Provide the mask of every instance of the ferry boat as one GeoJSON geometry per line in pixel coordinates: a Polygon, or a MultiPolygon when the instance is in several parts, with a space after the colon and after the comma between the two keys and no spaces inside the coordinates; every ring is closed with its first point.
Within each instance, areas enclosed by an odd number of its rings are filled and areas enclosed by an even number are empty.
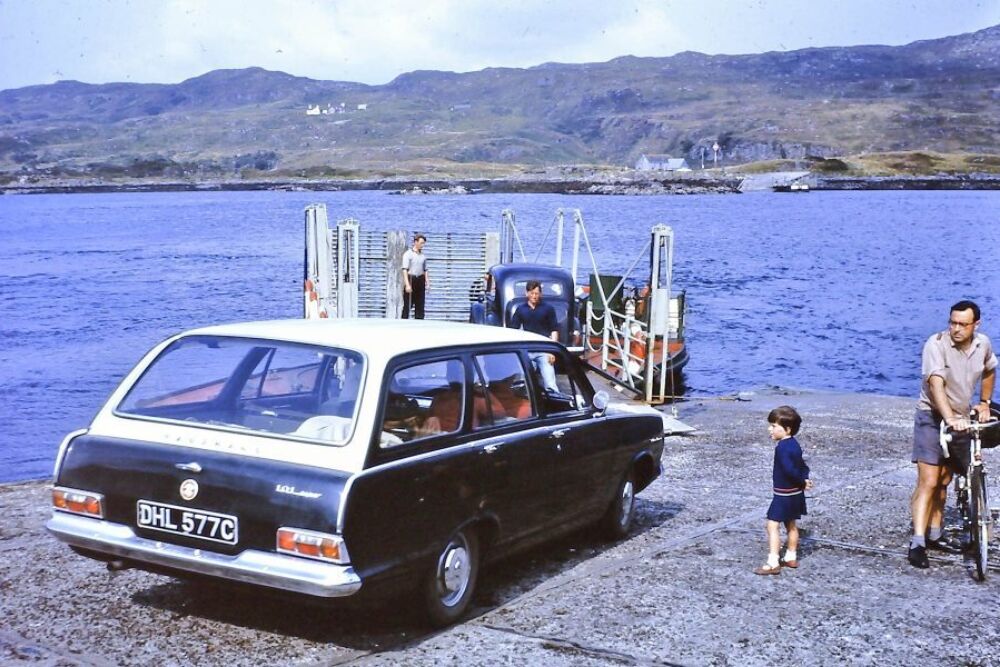
{"type": "MultiPolygon", "coordinates": [[[[499,231],[476,234],[435,234],[427,252],[434,290],[425,310],[427,318],[506,326],[516,306],[524,300],[527,280],[541,280],[544,298],[560,312],[561,342],[578,354],[597,373],[648,403],[664,403],[683,390],[682,370],[689,358],[684,338],[685,292],[674,292],[672,283],[673,231],[665,225],[654,225],[649,241],[624,276],[604,276],[598,268],[579,209],[572,212],[573,240],[570,266],[563,266],[564,213],[559,209],[554,219],[556,250],[552,263],[528,262],[515,225],[513,211],[503,210],[499,231]],[[582,248],[590,262],[589,272],[578,265],[582,248]],[[636,266],[649,270],[648,275],[633,275],[636,266]],[[582,284],[576,277],[589,274],[589,284],[582,284]]],[[[399,318],[401,312],[402,276],[398,270],[408,237],[403,231],[363,230],[355,219],[344,219],[330,226],[323,204],[306,208],[306,247],[304,271],[304,318],[359,317],[399,318]]],[[[552,227],[541,245],[550,238],[552,227]]]]}

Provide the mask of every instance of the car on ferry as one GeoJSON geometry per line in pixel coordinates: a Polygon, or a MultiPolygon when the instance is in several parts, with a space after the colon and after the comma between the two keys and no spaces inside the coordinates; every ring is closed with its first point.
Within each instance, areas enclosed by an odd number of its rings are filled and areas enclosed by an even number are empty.
{"type": "Polygon", "coordinates": [[[540,281],[543,301],[552,306],[556,313],[560,342],[572,347],[580,344],[581,328],[580,319],[581,303],[577,298],[573,276],[569,270],[561,267],[528,263],[508,263],[495,265],[487,272],[483,289],[470,306],[469,322],[501,327],[508,326],[516,309],[527,301],[526,292],[527,283],[532,280],[540,281]]]}
{"type": "Polygon", "coordinates": [[[415,591],[433,625],[445,626],[461,618],[472,598],[483,562],[589,524],[599,525],[608,537],[623,538],[632,526],[635,495],[660,475],[663,433],[661,416],[609,410],[607,393],[593,389],[578,359],[560,344],[526,332],[458,323],[320,319],[244,323],[200,328],[170,338],[152,349],[120,384],[86,429],[70,433],[60,446],[55,467],[49,532],[81,555],[107,562],[110,569],[133,567],[180,576],[205,576],[325,599],[356,598],[371,591],[415,591]],[[559,391],[544,390],[527,355],[543,351],[555,356],[559,391]]]}

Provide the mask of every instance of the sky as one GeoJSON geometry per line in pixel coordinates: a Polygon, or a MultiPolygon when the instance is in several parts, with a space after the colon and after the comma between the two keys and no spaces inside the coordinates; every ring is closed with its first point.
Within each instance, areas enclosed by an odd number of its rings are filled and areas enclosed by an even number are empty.
{"type": "Polygon", "coordinates": [[[309,78],[383,84],[402,73],[419,69],[470,71],[491,67],[528,67],[547,62],[579,63],[604,61],[623,55],[668,56],[688,49],[713,54],[759,53],[812,47],[881,44],[894,45],[970,32],[1000,23],[1000,0],[144,0],[0,0],[0,90],[71,79],[91,83],[117,82],[175,83],[218,69],[258,66],[309,78]]]}

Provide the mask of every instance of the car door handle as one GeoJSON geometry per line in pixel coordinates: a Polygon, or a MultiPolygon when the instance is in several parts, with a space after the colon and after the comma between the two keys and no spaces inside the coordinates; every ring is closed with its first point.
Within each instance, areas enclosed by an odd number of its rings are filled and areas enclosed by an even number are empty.
{"type": "Polygon", "coordinates": [[[551,437],[556,438],[561,438],[569,432],[570,428],[563,428],[552,431],[551,437]]]}
{"type": "Polygon", "coordinates": [[[493,454],[497,452],[504,443],[492,443],[484,446],[483,451],[488,454],[493,454]]]}
{"type": "Polygon", "coordinates": [[[202,471],[202,467],[196,462],[192,462],[188,463],[179,463],[175,464],[175,468],[184,471],[195,473],[199,473],[202,471]]]}

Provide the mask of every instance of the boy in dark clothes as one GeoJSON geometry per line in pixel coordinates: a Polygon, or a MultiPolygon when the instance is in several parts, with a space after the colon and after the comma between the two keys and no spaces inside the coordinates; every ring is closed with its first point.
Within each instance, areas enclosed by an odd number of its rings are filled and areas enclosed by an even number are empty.
{"type": "Polygon", "coordinates": [[[807,514],[804,491],[814,487],[809,477],[809,468],[803,460],[801,448],[794,436],[798,433],[802,420],[798,413],[791,406],[781,406],[771,411],[768,416],[768,429],[770,437],[776,442],[773,466],[773,498],[767,513],[766,529],[769,551],[766,564],[753,571],[759,575],[779,575],[782,567],[798,568],[797,551],[799,534],[796,522],[800,517],[807,514]],[[780,539],[780,526],[783,522],[786,528],[787,538],[785,557],[779,563],[780,539]]]}

